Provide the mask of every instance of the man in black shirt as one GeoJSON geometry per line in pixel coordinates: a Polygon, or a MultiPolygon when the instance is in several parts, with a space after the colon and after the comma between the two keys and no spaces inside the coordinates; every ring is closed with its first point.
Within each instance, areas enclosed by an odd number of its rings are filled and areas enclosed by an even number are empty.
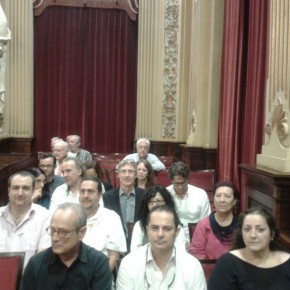
{"type": "Polygon", "coordinates": [[[47,229],[48,233],[51,235],[52,247],[32,257],[29,262],[25,270],[21,283],[21,290],[49,290],[53,289],[74,290],[111,290],[112,284],[112,277],[107,258],[104,254],[82,243],[82,240],[86,232],[86,215],[80,204],[70,203],[65,203],[58,206],[52,217],[50,225],[47,229]]]}

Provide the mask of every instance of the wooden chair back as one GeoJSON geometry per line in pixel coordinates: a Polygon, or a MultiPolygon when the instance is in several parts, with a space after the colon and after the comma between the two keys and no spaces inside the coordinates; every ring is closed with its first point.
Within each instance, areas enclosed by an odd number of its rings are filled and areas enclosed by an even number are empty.
{"type": "Polygon", "coordinates": [[[188,223],[188,227],[189,233],[190,242],[191,242],[193,234],[197,225],[197,223],[188,223]]]}
{"type": "Polygon", "coordinates": [[[199,260],[201,264],[204,271],[205,276],[206,280],[207,282],[209,278],[211,274],[211,273],[214,268],[217,261],[217,259],[201,259],[199,260]]]}

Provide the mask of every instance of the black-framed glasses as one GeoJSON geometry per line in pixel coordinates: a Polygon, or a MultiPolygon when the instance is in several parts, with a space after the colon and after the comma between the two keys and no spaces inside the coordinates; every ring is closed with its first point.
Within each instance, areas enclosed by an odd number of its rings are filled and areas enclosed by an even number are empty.
{"type": "Polygon", "coordinates": [[[75,229],[70,231],[64,230],[61,229],[57,230],[49,226],[46,230],[47,233],[51,236],[53,236],[56,232],[58,236],[61,239],[68,237],[71,233],[77,231],[75,232],[79,231],[79,229],[75,229]]]}
{"type": "Polygon", "coordinates": [[[152,204],[160,205],[164,205],[165,203],[166,202],[162,199],[150,199],[148,202],[149,205],[154,205],[152,204]]]}

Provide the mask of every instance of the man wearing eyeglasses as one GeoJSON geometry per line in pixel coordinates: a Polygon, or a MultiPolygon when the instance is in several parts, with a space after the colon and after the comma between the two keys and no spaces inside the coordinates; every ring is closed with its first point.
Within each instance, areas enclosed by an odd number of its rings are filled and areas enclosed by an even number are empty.
{"type": "Polygon", "coordinates": [[[138,211],[140,203],[141,198],[143,194],[143,189],[134,186],[134,180],[135,182],[137,168],[136,163],[132,160],[123,160],[118,163],[116,171],[117,171],[117,176],[120,181],[120,187],[109,191],[105,192],[103,196],[104,207],[115,211],[121,218],[125,235],[127,240],[127,249],[130,249],[131,235],[131,231],[128,227],[128,222],[130,226],[139,220],[138,211]]]}
{"type": "Polygon", "coordinates": [[[178,162],[173,163],[168,172],[169,178],[171,179],[172,185],[168,186],[167,189],[170,193],[174,199],[178,215],[183,226],[187,241],[187,243],[190,243],[189,236],[188,223],[196,223],[200,220],[209,215],[211,211],[209,200],[206,192],[202,189],[192,185],[188,185],[189,170],[189,166],[179,160],[178,162]]]}
{"type": "Polygon", "coordinates": [[[43,188],[41,197],[38,201],[37,203],[48,209],[50,205],[50,200],[53,193],[56,188],[64,183],[64,182],[63,178],[59,176],[54,174],[54,170],[56,165],[56,160],[55,158],[52,154],[48,153],[44,153],[46,154],[42,154],[39,158],[39,163],[38,167],[42,169],[45,172],[46,182],[43,188]]]}
{"type": "Polygon", "coordinates": [[[82,240],[86,232],[86,223],[87,219],[85,211],[79,204],[71,203],[65,203],[58,206],[52,217],[50,224],[47,231],[51,237],[51,247],[39,254],[34,256],[29,262],[23,276],[20,289],[25,290],[35,290],[68,289],[72,290],[89,289],[94,289],[111,290],[112,284],[112,278],[107,257],[102,253],[83,243],[82,240]]]}
{"type": "Polygon", "coordinates": [[[166,205],[162,205],[153,208],[149,213],[146,227],[149,244],[140,247],[123,258],[118,272],[117,283],[117,290],[124,290],[147,289],[179,289],[202,290],[206,290],[206,284],[203,270],[198,260],[183,250],[174,247],[174,243],[179,231],[178,225],[179,221],[177,214],[173,208],[166,205]]]}
{"type": "Polygon", "coordinates": [[[8,182],[8,190],[9,204],[0,208],[0,252],[25,252],[24,268],[25,267],[30,257],[37,253],[51,246],[50,239],[45,230],[48,227],[51,215],[45,208],[39,205],[32,203],[32,199],[35,183],[35,177],[30,172],[24,171],[19,171],[9,177],[8,182]]]}

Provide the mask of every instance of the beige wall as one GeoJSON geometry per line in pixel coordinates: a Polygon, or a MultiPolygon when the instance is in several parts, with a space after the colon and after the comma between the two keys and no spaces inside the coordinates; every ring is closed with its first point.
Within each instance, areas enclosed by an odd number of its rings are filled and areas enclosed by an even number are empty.
{"type": "Polygon", "coordinates": [[[139,42],[137,116],[136,138],[144,136],[157,141],[187,142],[193,146],[200,146],[208,148],[216,148],[217,142],[217,135],[219,87],[221,58],[224,0],[185,0],[181,1],[163,0],[158,1],[150,0],[139,0],[139,42]],[[195,132],[191,132],[192,118],[194,112],[194,128],[195,132]]]}

